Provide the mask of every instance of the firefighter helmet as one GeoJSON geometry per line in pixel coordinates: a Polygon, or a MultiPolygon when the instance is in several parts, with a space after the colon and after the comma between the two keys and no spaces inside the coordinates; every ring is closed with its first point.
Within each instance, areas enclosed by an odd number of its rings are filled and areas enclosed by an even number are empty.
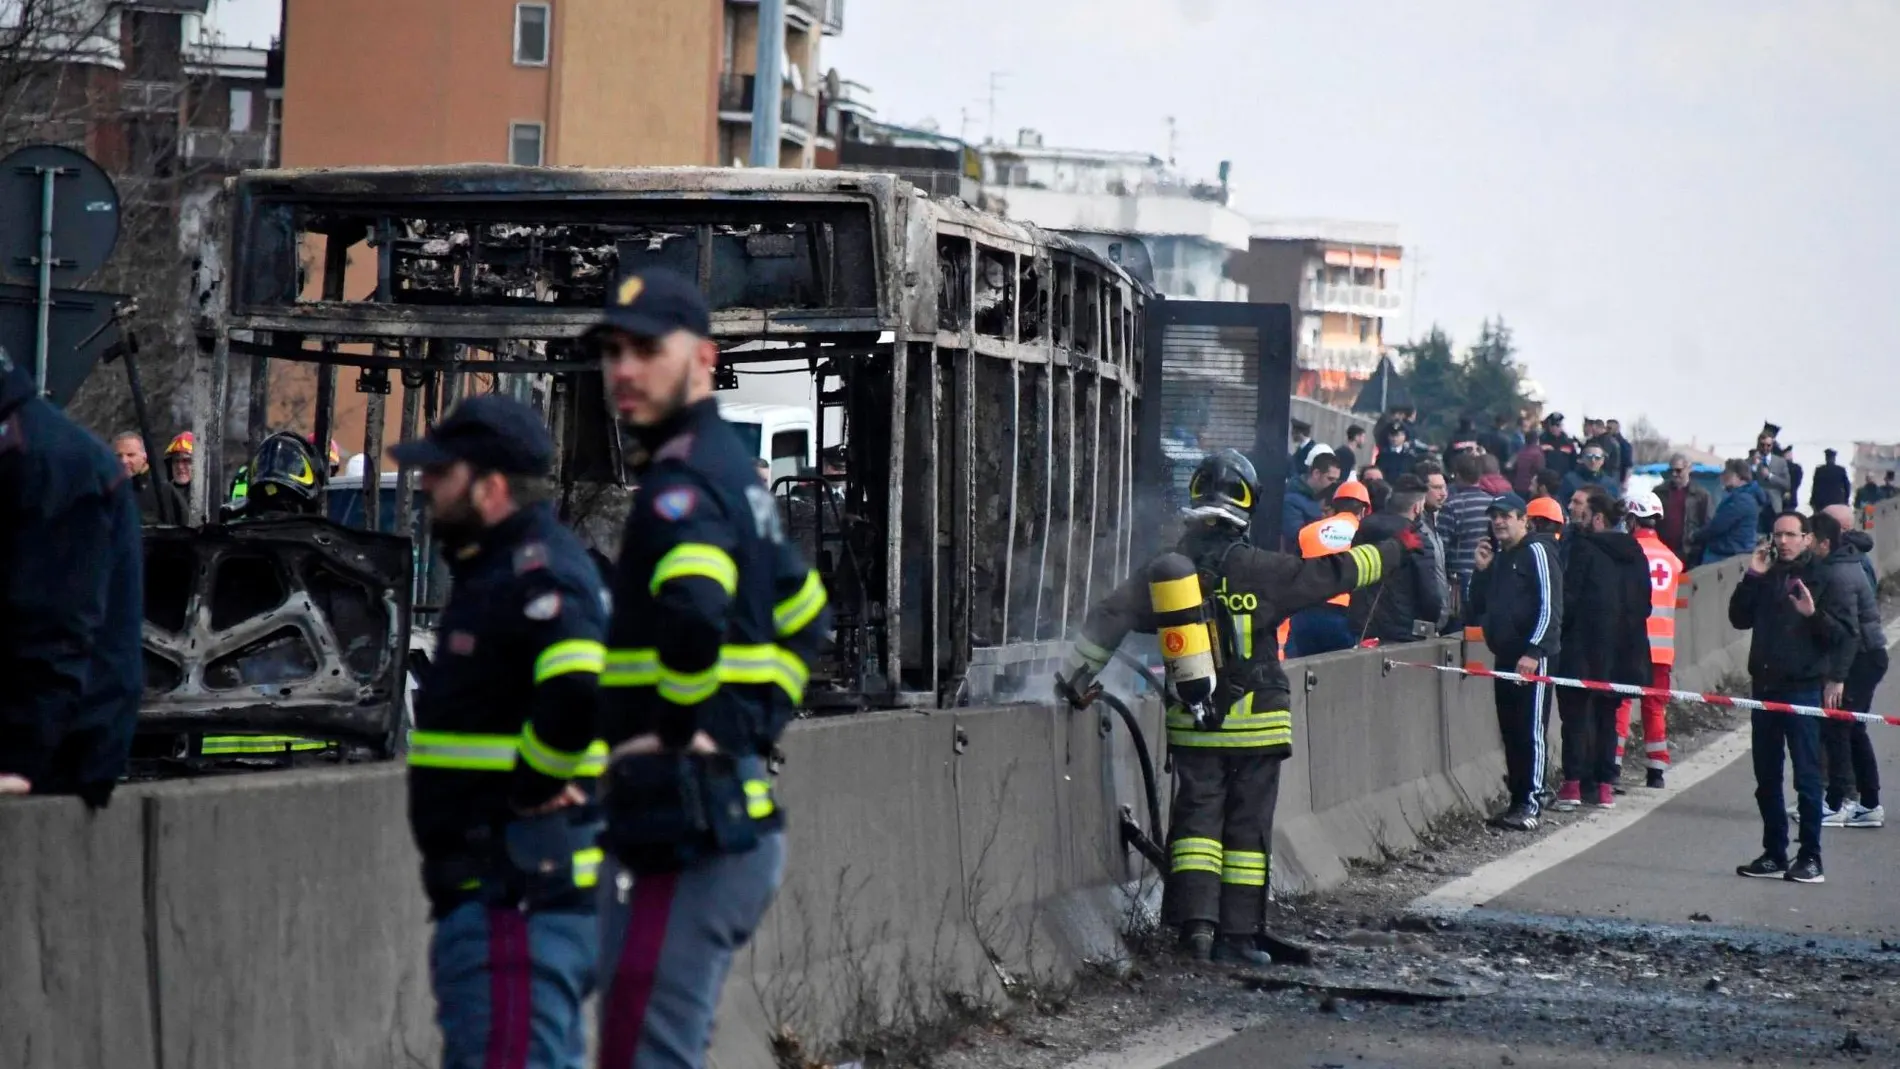
{"type": "Polygon", "coordinates": [[[1188,492],[1189,503],[1182,515],[1191,518],[1218,520],[1244,528],[1249,525],[1260,490],[1254,466],[1244,455],[1235,450],[1229,449],[1206,456],[1195,469],[1189,481],[1188,492]]]}
{"type": "Polygon", "coordinates": [[[193,456],[195,449],[195,436],[192,432],[186,431],[175,436],[168,445],[164,453],[167,458],[178,456],[189,457],[193,456]]]}
{"type": "Polygon", "coordinates": [[[264,440],[248,467],[248,496],[251,506],[284,511],[305,511],[314,506],[318,493],[327,480],[325,473],[307,439],[290,432],[277,432],[264,440]]]}

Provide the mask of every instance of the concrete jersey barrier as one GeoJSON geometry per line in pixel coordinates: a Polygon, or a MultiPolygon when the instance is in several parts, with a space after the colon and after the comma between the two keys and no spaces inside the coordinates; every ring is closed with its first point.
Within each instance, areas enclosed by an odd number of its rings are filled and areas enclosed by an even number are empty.
{"type": "MultiPolygon", "coordinates": [[[[0,1064],[11,1069],[316,1069],[428,1065],[438,1056],[426,953],[429,926],[406,822],[403,769],[381,764],[127,787],[98,815],[67,798],[0,801],[0,962],[0,1064]]],[[[952,997],[994,999],[1067,977],[1081,962],[1121,956],[1120,931],[1154,880],[1118,843],[1119,809],[1145,812],[1131,745],[1105,711],[1025,705],[928,713],[895,712],[799,723],[788,734],[781,792],[790,810],[791,857],[783,892],[729,982],[714,1052],[718,1066],[773,1066],[772,1036],[787,1035],[813,1052],[834,1039],[927,1018],[952,997]]],[[[1387,656],[1451,665],[1490,656],[1450,639],[1289,661],[1296,746],[1283,768],[1271,882],[1281,892],[1324,888],[1344,880],[1348,861],[1408,847],[1447,813],[1483,810],[1501,794],[1503,765],[1489,681],[1436,673],[1382,670],[1387,656]]],[[[1678,625],[1680,687],[1706,690],[1745,668],[1747,635],[1728,627],[1725,607],[1746,562],[1738,558],[1691,572],[1678,625]]],[[[1900,501],[1876,510],[1876,554],[1883,576],[1900,570],[1900,501]]],[[[1151,741],[1161,740],[1159,704],[1147,699],[1138,709],[1151,741]]]]}

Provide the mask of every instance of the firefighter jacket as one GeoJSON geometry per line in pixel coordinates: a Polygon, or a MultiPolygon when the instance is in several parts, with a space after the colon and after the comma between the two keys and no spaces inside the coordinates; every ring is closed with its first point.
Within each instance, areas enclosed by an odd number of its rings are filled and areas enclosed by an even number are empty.
{"type": "Polygon", "coordinates": [[[526,507],[467,545],[445,550],[454,584],[440,617],[434,662],[420,675],[408,756],[411,828],[425,860],[456,856],[466,849],[472,833],[497,829],[512,819],[516,808],[530,808],[548,800],[570,780],[598,777],[604,764],[605,748],[596,744],[596,688],[604,661],[607,600],[600,575],[578,537],[560,524],[546,503],[526,507]]]}
{"type": "Polygon", "coordinates": [[[1651,664],[1673,666],[1676,652],[1676,622],[1681,580],[1685,569],[1682,561],[1662,540],[1655,529],[1639,527],[1634,535],[1645,555],[1649,582],[1651,605],[1646,628],[1651,664]]]}
{"type": "Polygon", "coordinates": [[[1486,646],[1494,653],[1499,666],[1510,666],[1523,656],[1554,660],[1561,651],[1563,579],[1555,543],[1545,535],[1529,534],[1512,548],[1499,550],[1488,568],[1474,572],[1470,580],[1468,617],[1480,622],[1486,646]]]}
{"type": "MultiPolygon", "coordinates": [[[[1252,750],[1283,756],[1292,746],[1289,685],[1270,634],[1280,618],[1379,580],[1406,552],[1396,540],[1353,547],[1346,552],[1309,559],[1258,549],[1221,526],[1203,525],[1192,527],[1175,550],[1195,562],[1204,595],[1214,604],[1221,654],[1218,695],[1226,700],[1226,716],[1217,730],[1196,730],[1191,715],[1175,707],[1167,712],[1170,745],[1252,750]]],[[[1156,631],[1145,566],[1088,611],[1075,654],[1098,673],[1129,631],[1156,631]]]]}
{"type": "MultiPolygon", "coordinates": [[[[650,459],[629,514],[613,587],[615,611],[609,626],[601,726],[608,745],[652,733],[670,747],[682,747],[702,730],[727,754],[767,755],[794,707],[802,703],[812,655],[828,626],[824,585],[784,538],[776,502],[757,477],[754,460],[709,399],[690,406],[665,425],[639,432],[650,459]]],[[[765,819],[774,813],[767,783],[747,783],[754,818],[765,819]]]]}
{"type": "Polygon", "coordinates": [[[143,685],[142,648],[143,559],[139,516],[131,485],[117,459],[96,439],[39,396],[29,368],[14,365],[0,349],[0,681],[0,771],[31,780],[35,793],[78,794],[94,807],[105,804],[129,757],[143,685]]]}

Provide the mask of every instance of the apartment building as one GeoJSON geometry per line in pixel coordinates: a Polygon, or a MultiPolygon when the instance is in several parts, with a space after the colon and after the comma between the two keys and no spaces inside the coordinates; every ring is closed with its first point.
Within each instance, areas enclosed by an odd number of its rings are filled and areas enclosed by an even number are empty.
{"type": "MultiPolygon", "coordinates": [[[[324,0],[284,0],[283,165],[290,167],[357,165],[410,166],[480,162],[560,166],[745,165],[749,159],[760,6],[757,0],[324,0]]],[[[820,95],[829,80],[820,71],[822,37],[842,32],[843,0],[786,0],[779,167],[809,168],[828,141],[822,134],[820,95]]],[[[310,430],[314,368],[278,363],[272,368],[270,425],[310,430]]],[[[351,385],[357,373],[342,368],[335,394],[334,436],[348,453],[362,443],[368,396],[351,385]]],[[[375,264],[359,252],[349,265],[346,289],[363,293],[375,285],[375,264]]],[[[397,440],[403,386],[395,383],[385,405],[385,441],[397,440]]]]}
{"type": "Polygon", "coordinates": [[[266,49],[225,46],[208,33],[204,17],[210,0],[97,1],[93,3],[0,7],[0,37],[9,45],[3,61],[21,64],[4,79],[12,96],[0,118],[0,139],[12,143],[49,140],[88,154],[115,177],[123,202],[173,208],[183,194],[239,170],[269,165],[276,159],[271,54],[266,49]]]}
{"type": "Polygon", "coordinates": [[[1071,236],[1150,280],[1164,295],[1181,299],[1246,301],[1249,291],[1227,269],[1229,257],[1249,250],[1249,220],[1229,206],[1227,182],[1201,182],[1183,176],[1159,158],[1146,153],[1046,147],[1039,132],[1024,129],[1014,145],[981,145],[984,208],[1071,236]]]}
{"type": "Polygon", "coordinates": [[[1296,394],[1333,403],[1349,402],[1395,347],[1398,332],[1390,325],[1403,308],[1403,252],[1396,225],[1319,219],[1266,219],[1253,222],[1249,246],[1228,267],[1233,278],[1246,285],[1253,300],[1296,307],[1295,344],[1297,367],[1296,394]]]}
{"type": "MultiPolygon", "coordinates": [[[[477,162],[584,166],[731,165],[748,159],[760,4],[754,0],[284,0],[285,92],[284,163],[293,167],[354,164],[413,165],[477,162]]],[[[822,36],[842,32],[843,0],[787,0],[780,167],[810,167],[819,141],[822,36]]]]}

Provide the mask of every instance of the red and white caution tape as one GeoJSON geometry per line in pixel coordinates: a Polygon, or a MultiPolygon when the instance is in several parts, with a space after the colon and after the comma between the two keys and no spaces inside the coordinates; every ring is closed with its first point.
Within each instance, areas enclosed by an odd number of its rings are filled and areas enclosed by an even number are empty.
{"type": "Polygon", "coordinates": [[[1523,683],[1550,684],[1561,687],[1617,694],[1633,698],[1654,697],[1674,701],[1694,702],[1741,709],[1760,710],[1831,719],[1848,720],[1900,726],[1900,717],[1770,701],[1764,701],[1712,693],[1702,693],[1589,680],[1501,671],[1474,666],[1459,667],[1417,663],[1389,659],[1384,662],[1387,668],[1404,667],[1523,683]]]}

